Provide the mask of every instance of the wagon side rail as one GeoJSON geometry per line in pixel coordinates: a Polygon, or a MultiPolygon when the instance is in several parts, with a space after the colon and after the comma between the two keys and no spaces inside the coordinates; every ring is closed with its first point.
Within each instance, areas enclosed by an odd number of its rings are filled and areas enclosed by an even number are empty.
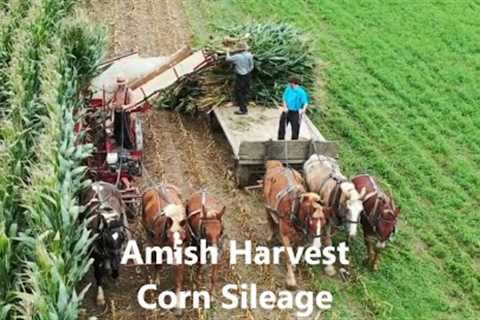
{"type": "Polygon", "coordinates": [[[267,160],[278,160],[296,167],[301,167],[310,156],[315,153],[329,156],[334,158],[338,158],[338,148],[336,143],[330,141],[312,140],[294,140],[278,141],[271,140],[267,141],[244,141],[240,143],[236,161],[236,176],[238,185],[241,187],[248,185],[252,180],[252,176],[261,175],[264,171],[264,162],[267,160]]]}

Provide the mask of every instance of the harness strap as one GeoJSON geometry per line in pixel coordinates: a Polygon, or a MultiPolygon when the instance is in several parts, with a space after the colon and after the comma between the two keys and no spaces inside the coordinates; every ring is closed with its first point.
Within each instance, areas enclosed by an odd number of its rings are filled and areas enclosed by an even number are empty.
{"type": "Polygon", "coordinates": [[[364,203],[375,196],[375,200],[373,208],[368,212],[364,211],[364,215],[367,219],[371,227],[373,228],[374,232],[377,232],[377,223],[382,219],[379,213],[378,209],[380,200],[389,198],[378,188],[378,186],[372,177],[368,175],[366,175],[374,189],[374,190],[366,195],[363,200],[364,203]]]}
{"type": "Polygon", "coordinates": [[[189,219],[194,216],[200,213],[201,213],[202,209],[198,209],[196,210],[191,212],[187,217],[187,219],[189,219]]]}
{"type": "Polygon", "coordinates": [[[172,203],[171,199],[169,198],[167,190],[170,189],[174,190],[173,189],[173,188],[167,185],[165,185],[162,183],[159,188],[160,188],[159,196],[160,195],[168,204],[172,203]]]}

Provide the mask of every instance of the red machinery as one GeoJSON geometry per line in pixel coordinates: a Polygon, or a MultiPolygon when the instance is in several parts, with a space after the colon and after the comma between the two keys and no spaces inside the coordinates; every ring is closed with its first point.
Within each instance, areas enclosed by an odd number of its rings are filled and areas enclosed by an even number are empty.
{"type": "MultiPolygon", "coordinates": [[[[128,112],[130,119],[129,137],[134,147],[129,149],[122,148],[119,142],[115,141],[113,133],[113,121],[110,121],[112,112],[109,106],[110,100],[104,87],[95,94],[91,93],[86,103],[86,114],[82,121],[77,124],[77,132],[86,127],[85,143],[92,143],[94,147],[94,152],[87,160],[90,178],[95,181],[105,181],[117,185],[124,196],[124,200],[128,203],[137,204],[139,190],[131,185],[134,178],[142,175],[143,141],[143,131],[141,114],[151,109],[151,105],[149,101],[155,98],[161,90],[169,86],[182,77],[186,75],[197,71],[212,64],[215,60],[215,56],[207,56],[201,51],[194,52],[186,46],[178,51],[163,62],[156,65],[150,70],[141,75],[132,76],[128,84],[132,91],[133,103],[128,112]]],[[[133,72],[150,65],[144,61],[156,58],[140,58],[135,51],[117,58],[111,59],[104,63],[106,73],[113,63],[116,63],[125,69],[125,65],[129,63],[133,72]]],[[[110,85],[114,78],[112,78],[105,84],[110,85]]]]}

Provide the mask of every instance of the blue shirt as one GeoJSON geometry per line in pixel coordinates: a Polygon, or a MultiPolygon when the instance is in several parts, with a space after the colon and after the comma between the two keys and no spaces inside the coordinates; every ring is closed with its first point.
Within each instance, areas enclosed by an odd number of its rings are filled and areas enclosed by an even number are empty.
{"type": "Polygon", "coordinates": [[[304,89],[300,86],[298,86],[294,88],[290,85],[288,85],[285,90],[283,94],[283,100],[286,104],[288,110],[291,111],[297,111],[303,108],[303,107],[307,102],[308,104],[308,98],[307,94],[304,89]]]}

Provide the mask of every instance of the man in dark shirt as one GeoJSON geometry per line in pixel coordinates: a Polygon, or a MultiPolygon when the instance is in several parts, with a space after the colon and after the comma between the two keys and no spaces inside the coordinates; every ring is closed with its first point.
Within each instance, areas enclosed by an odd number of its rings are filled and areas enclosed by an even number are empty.
{"type": "Polygon", "coordinates": [[[133,149],[133,144],[129,133],[131,121],[130,114],[127,110],[130,106],[132,97],[131,89],[127,86],[126,82],[126,78],[122,75],[118,75],[116,80],[117,84],[117,88],[112,99],[112,105],[113,111],[114,135],[117,145],[123,148],[128,149],[133,149]]]}
{"type": "Polygon", "coordinates": [[[253,55],[249,51],[248,45],[244,42],[240,42],[237,46],[236,53],[231,56],[229,51],[226,52],[226,61],[233,63],[235,76],[234,95],[237,104],[240,109],[234,113],[236,114],[243,115],[248,113],[247,105],[248,103],[248,96],[250,87],[251,73],[254,67],[253,59],[253,55]]]}

